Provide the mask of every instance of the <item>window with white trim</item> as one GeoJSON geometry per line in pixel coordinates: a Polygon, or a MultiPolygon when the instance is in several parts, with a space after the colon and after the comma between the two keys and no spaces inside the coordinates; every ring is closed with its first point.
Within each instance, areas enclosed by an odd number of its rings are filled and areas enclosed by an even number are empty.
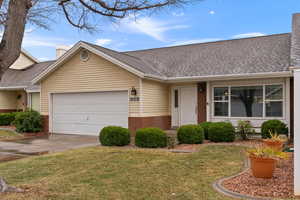
{"type": "Polygon", "coordinates": [[[254,117],[258,118],[267,117],[283,117],[283,107],[284,103],[283,98],[283,86],[281,83],[276,85],[268,85],[246,86],[238,86],[218,87],[214,87],[213,92],[213,99],[214,117],[245,117],[249,118],[254,117]]]}

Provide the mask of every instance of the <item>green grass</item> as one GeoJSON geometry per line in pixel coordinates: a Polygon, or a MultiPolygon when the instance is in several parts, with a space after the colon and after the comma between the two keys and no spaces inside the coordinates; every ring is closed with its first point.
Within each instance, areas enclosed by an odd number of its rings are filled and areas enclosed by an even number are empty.
{"type": "Polygon", "coordinates": [[[24,137],[20,134],[16,133],[12,131],[6,130],[0,130],[0,141],[3,140],[12,140],[17,139],[21,139],[24,137]]]}
{"type": "Polygon", "coordinates": [[[60,153],[29,158],[0,164],[0,176],[4,176],[9,183],[22,188],[26,188],[27,192],[23,194],[8,194],[0,196],[0,200],[4,199],[15,200],[15,199],[38,200],[52,199],[55,200],[92,200],[96,199],[111,200],[172,200],[225,200],[232,199],[223,196],[214,191],[212,187],[212,183],[219,178],[237,173],[242,169],[244,156],[242,152],[243,147],[231,146],[218,146],[205,146],[198,152],[191,154],[177,154],[159,150],[128,149],[120,148],[110,148],[100,147],[86,148],[60,153]]]}

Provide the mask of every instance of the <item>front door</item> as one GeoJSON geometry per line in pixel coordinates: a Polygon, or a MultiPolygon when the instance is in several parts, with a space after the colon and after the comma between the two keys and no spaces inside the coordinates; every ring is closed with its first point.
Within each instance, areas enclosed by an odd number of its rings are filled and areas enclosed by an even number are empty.
{"type": "Polygon", "coordinates": [[[182,87],[177,87],[173,88],[172,93],[173,98],[172,99],[172,126],[175,127],[188,124],[197,124],[197,87],[195,86],[186,86],[182,87]]]}

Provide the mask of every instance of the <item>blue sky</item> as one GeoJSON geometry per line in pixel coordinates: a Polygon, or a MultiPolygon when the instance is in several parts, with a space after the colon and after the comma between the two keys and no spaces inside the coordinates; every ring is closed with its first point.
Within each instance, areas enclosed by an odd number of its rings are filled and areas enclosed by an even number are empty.
{"type": "Polygon", "coordinates": [[[27,26],[25,35],[22,46],[34,56],[42,61],[55,58],[55,47],[59,45],[74,45],[77,41],[82,40],[97,44],[120,51],[143,49],[185,44],[211,41],[262,35],[291,32],[291,19],[292,13],[300,12],[300,0],[294,0],[207,0],[195,2],[183,8],[170,9],[150,16],[140,15],[134,20],[131,16],[116,23],[113,23],[106,19],[97,23],[101,24],[99,32],[92,34],[72,28],[63,18],[51,26],[51,30],[42,30],[27,26]]]}

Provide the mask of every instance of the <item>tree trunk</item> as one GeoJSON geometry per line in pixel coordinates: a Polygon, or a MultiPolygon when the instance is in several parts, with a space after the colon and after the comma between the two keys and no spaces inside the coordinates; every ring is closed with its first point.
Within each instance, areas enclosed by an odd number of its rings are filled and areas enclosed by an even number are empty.
{"type": "MultiPolygon", "coordinates": [[[[21,51],[21,47],[25,29],[26,22],[26,18],[28,11],[32,5],[31,0],[9,0],[8,16],[6,22],[2,39],[0,45],[0,80],[3,74],[16,60],[19,56],[21,51]]],[[[0,4],[1,2],[3,0],[0,0],[0,4]]]]}

